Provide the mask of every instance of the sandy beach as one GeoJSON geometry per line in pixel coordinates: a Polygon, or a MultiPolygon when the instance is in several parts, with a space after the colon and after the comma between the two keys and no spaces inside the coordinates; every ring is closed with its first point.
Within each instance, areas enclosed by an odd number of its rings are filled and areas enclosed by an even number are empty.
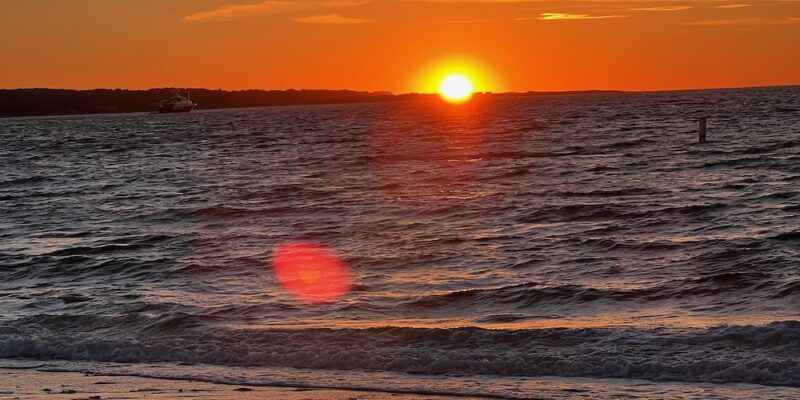
{"type": "Polygon", "coordinates": [[[31,370],[0,370],[0,399],[46,399],[50,400],[65,399],[105,400],[116,399],[211,399],[270,399],[303,400],[319,399],[328,400],[381,400],[385,399],[402,400],[443,399],[464,399],[469,397],[418,395],[338,390],[272,387],[260,387],[218,384],[194,381],[159,379],[125,376],[104,376],[90,375],[74,372],[46,372],[31,370]]]}

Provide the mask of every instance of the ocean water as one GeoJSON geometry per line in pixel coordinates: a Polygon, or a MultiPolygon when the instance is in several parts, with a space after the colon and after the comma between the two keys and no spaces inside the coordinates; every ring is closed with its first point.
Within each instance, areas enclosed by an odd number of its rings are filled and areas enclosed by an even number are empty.
{"type": "Polygon", "coordinates": [[[522,97],[486,100],[459,107],[420,102],[404,102],[202,111],[183,115],[139,114],[3,119],[0,126],[0,366],[144,375],[264,385],[355,388],[392,392],[447,393],[505,398],[800,398],[800,87],[759,89],[522,97]],[[273,250],[295,240],[312,241],[336,254],[350,268],[351,289],[333,303],[311,304],[294,297],[277,283],[271,263],[273,250]],[[709,116],[709,143],[696,144],[697,117],[709,116]]]}

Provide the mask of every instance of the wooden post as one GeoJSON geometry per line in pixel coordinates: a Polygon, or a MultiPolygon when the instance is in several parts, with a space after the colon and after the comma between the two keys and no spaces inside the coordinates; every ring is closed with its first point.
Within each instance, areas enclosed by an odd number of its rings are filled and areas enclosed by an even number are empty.
{"type": "Polygon", "coordinates": [[[699,143],[706,143],[707,139],[707,117],[701,117],[698,119],[699,125],[699,143]]]}

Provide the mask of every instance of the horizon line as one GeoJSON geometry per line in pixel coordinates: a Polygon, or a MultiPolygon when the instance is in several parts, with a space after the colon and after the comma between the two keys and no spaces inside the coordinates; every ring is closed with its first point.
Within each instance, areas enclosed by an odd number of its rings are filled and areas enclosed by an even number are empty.
{"type": "MultiPolygon", "coordinates": [[[[56,90],[85,92],[103,90],[139,91],[162,90],[166,89],[189,90],[199,90],[233,92],[255,91],[274,92],[303,91],[350,92],[375,94],[375,93],[393,96],[416,95],[435,95],[435,92],[407,92],[397,93],[387,90],[370,90],[348,89],[344,88],[336,89],[302,88],[272,89],[255,88],[241,89],[230,89],[218,88],[166,86],[162,87],[138,88],[105,87],[85,88],[27,87],[0,88],[0,91],[31,90],[56,90]]],[[[791,84],[777,84],[746,86],[722,86],[662,89],[636,89],[632,90],[620,89],[575,89],[553,90],[538,90],[532,89],[525,91],[504,91],[500,92],[484,91],[475,91],[476,95],[528,94],[533,93],[553,93],[600,92],[635,93],[674,92],[686,91],[719,90],[751,89],[766,88],[797,87],[800,83],[791,84]]]]}

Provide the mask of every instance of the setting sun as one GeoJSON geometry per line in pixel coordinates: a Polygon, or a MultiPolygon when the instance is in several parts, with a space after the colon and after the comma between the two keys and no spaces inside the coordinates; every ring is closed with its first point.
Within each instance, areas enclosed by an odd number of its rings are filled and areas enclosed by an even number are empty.
{"type": "Polygon", "coordinates": [[[440,99],[449,103],[458,104],[470,101],[476,93],[499,92],[505,90],[505,85],[493,66],[485,61],[473,56],[445,56],[428,62],[420,66],[415,74],[411,76],[408,82],[408,92],[436,94],[440,99]]]}
{"type": "Polygon", "coordinates": [[[473,86],[471,81],[465,76],[461,74],[454,74],[446,77],[440,84],[438,90],[441,97],[450,102],[457,103],[465,102],[471,98],[473,91],[473,86]]]}

